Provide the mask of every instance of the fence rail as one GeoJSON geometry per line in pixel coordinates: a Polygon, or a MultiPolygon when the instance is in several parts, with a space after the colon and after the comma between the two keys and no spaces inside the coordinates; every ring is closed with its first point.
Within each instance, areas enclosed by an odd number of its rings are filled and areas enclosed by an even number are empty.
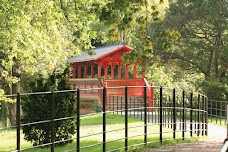
{"type": "MultiPolygon", "coordinates": [[[[17,110],[16,119],[17,125],[4,128],[0,128],[0,130],[14,128],[16,128],[17,137],[16,138],[16,149],[13,151],[23,151],[46,146],[50,146],[51,151],[54,152],[56,144],[67,141],[73,140],[77,143],[75,149],[70,149],[65,151],[75,151],[79,152],[82,150],[102,145],[102,151],[118,151],[122,149],[128,151],[130,147],[141,145],[146,145],[155,142],[164,142],[164,135],[169,132],[173,132],[172,138],[177,140],[177,133],[181,131],[181,139],[185,140],[187,133],[190,137],[207,135],[208,129],[208,111],[212,111],[209,116],[213,114],[213,109],[208,109],[208,104],[211,105],[210,102],[208,103],[207,97],[201,94],[197,94],[192,92],[187,92],[183,90],[169,89],[162,87],[154,87],[154,98],[152,107],[148,107],[147,94],[147,88],[143,86],[144,88],[144,97],[142,98],[132,97],[128,96],[128,87],[124,86],[124,96],[107,96],[108,87],[101,88],[103,96],[102,97],[102,111],[98,113],[102,115],[102,131],[97,133],[91,134],[84,136],[81,135],[81,131],[82,127],[79,120],[83,117],[88,117],[94,114],[80,115],[80,104],[83,99],[80,96],[81,89],[73,90],[56,91],[29,93],[13,95],[8,97],[16,97],[17,110]],[[49,94],[51,97],[51,108],[50,113],[52,118],[48,120],[44,120],[36,122],[31,122],[22,124],[20,120],[24,113],[21,114],[22,96],[33,95],[41,95],[43,94],[49,94]],[[34,125],[40,123],[51,123],[51,142],[44,144],[25,148],[21,148],[21,128],[27,125],[34,125]],[[75,115],[61,118],[54,118],[54,94],[59,93],[65,93],[70,92],[74,93],[76,99],[76,103],[77,110],[75,115]],[[54,126],[57,121],[64,120],[68,120],[71,119],[76,119],[76,137],[71,139],[60,141],[55,140],[55,133],[54,126]],[[111,130],[107,130],[107,113],[111,113],[124,116],[124,127],[122,128],[111,130]],[[82,138],[93,136],[98,134],[102,135],[102,143],[88,144],[82,147],[81,142],[82,138]],[[111,132],[117,132],[121,130],[124,130],[124,137],[114,140],[109,140],[106,135],[111,132]],[[130,126],[129,121],[129,117],[133,117],[142,120],[143,125],[134,126],[130,126]],[[107,149],[107,144],[111,143],[117,141],[123,141],[124,143],[123,147],[116,147],[112,149],[107,149]],[[129,134],[130,129],[141,127],[143,128],[143,133],[139,135],[134,134],[132,135],[129,134]],[[129,144],[129,139],[143,136],[143,142],[139,143],[129,144]],[[158,141],[149,141],[150,135],[156,134],[159,139],[158,141]],[[159,131],[155,132],[149,132],[148,129],[155,126],[159,126],[159,131]],[[164,128],[169,128],[172,130],[166,131],[164,128]]],[[[118,87],[111,89],[119,89],[118,87]]]]}

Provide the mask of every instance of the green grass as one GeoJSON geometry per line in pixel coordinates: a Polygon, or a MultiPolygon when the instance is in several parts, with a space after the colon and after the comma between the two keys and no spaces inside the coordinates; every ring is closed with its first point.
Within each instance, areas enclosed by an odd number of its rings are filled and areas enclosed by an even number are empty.
{"type": "MultiPolygon", "coordinates": [[[[103,119],[103,115],[102,114],[99,114],[95,115],[87,117],[82,117],[81,119],[81,123],[80,121],[81,126],[92,125],[98,125],[102,124],[103,119]]],[[[109,124],[124,124],[125,120],[125,117],[122,115],[116,115],[111,113],[107,113],[106,118],[106,123],[109,124]]],[[[130,117],[128,117],[128,123],[140,122],[139,121],[139,119],[130,117]]]]}
{"type": "MultiPolygon", "coordinates": [[[[97,134],[98,133],[102,133],[102,115],[95,115],[92,116],[81,118],[81,122],[80,133],[81,140],[80,144],[81,148],[93,144],[102,143],[102,138],[102,134],[97,134]],[[88,137],[84,137],[92,134],[96,134],[96,135],[88,137]]],[[[110,131],[118,129],[120,130],[113,132],[109,132],[105,135],[108,142],[106,146],[108,150],[115,149],[120,147],[124,147],[124,137],[125,133],[123,129],[125,127],[124,120],[125,116],[115,115],[110,112],[107,116],[107,131],[110,131]],[[111,142],[117,139],[122,139],[117,141],[111,142]]],[[[129,137],[137,135],[140,135],[136,137],[129,138],[129,146],[135,144],[144,143],[144,137],[143,135],[144,131],[144,123],[138,119],[128,117],[129,121],[128,127],[141,126],[137,128],[130,128],[128,132],[129,137]]],[[[10,130],[4,130],[0,131],[0,151],[10,151],[16,149],[16,130],[12,129],[10,130]]],[[[140,151],[145,148],[154,148],[162,146],[159,141],[159,125],[153,125],[149,122],[147,127],[148,133],[157,133],[155,134],[148,135],[147,141],[152,143],[147,145],[146,147],[143,144],[142,146],[130,147],[130,151],[140,151]]],[[[163,134],[163,139],[164,141],[162,145],[174,145],[181,142],[188,142],[197,141],[200,139],[195,136],[195,138],[191,138],[184,141],[180,140],[173,140],[172,137],[173,134],[171,129],[163,128],[163,132],[170,132],[163,134]]],[[[71,143],[63,146],[56,145],[55,150],[57,152],[61,152],[75,149],[76,145],[75,140],[71,143]]],[[[85,152],[89,151],[92,152],[98,152],[102,151],[102,144],[86,149],[80,151],[85,152]]],[[[32,143],[28,142],[23,139],[23,134],[21,131],[21,148],[27,148],[32,147],[32,143]]],[[[29,152],[50,152],[50,146],[45,148],[38,148],[26,150],[29,152]]],[[[181,131],[176,133],[177,138],[181,138],[181,131]]],[[[189,138],[189,133],[186,133],[186,138],[189,138]]]]}

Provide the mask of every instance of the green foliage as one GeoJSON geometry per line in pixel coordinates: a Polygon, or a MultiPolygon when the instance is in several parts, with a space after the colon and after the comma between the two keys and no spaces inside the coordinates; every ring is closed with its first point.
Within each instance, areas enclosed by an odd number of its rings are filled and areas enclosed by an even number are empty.
{"type": "MultiPolygon", "coordinates": [[[[227,98],[228,66],[227,60],[228,56],[227,46],[228,36],[228,24],[227,20],[228,6],[227,0],[193,0],[195,1],[187,0],[124,0],[80,0],[74,1],[68,0],[50,1],[34,0],[8,1],[4,0],[0,2],[0,26],[1,30],[0,39],[0,87],[4,90],[6,94],[16,93],[13,88],[13,84],[21,83],[21,92],[28,91],[27,81],[32,81],[38,77],[38,73],[49,73],[53,67],[57,67],[62,66],[66,58],[93,47],[111,43],[119,43],[120,33],[125,31],[125,42],[135,50],[123,57],[124,61],[133,63],[141,61],[138,69],[146,68],[147,77],[153,82],[158,85],[179,86],[203,91],[209,95],[213,94],[214,98],[218,92],[222,92],[219,97],[227,98]],[[158,73],[162,75],[160,80],[158,73]]],[[[8,102],[13,102],[12,100],[4,99],[8,102]]],[[[87,52],[92,55],[95,52],[87,52]]]]}
{"type": "Polygon", "coordinates": [[[165,67],[157,64],[155,64],[146,70],[148,71],[147,73],[147,77],[149,81],[154,83],[155,86],[166,86],[172,88],[173,86],[173,74],[175,74],[170,71],[170,72],[167,71],[165,67]]]}
{"type": "Polygon", "coordinates": [[[223,48],[227,48],[227,34],[228,26],[227,17],[221,14],[227,14],[228,12],[227,6],[228,2],[224,0],[219,0],[215,2],[214,0],[200,1],[178,0],[178,1],[171,3],[170,7],[167,13],[166,20],[167,24],[170,29],[176,30],[182,35],[175,45],[175,51],[173,51],[173,59],[178,59],[179,65],[186,69],[193,69],[198,72],[204,73],[206,77],[211,75],[215,75],[218,77],[227,70],[227,60],[224,60],[224,57],[227,57],[227,51],[223,48]]]}
{"type": "MultiPolygon", "coordinates": [[[[52,100],[52,94],[54,97],[54,118],[62,118],[74,115],[76,110],[76,100],[74,94],[71,92],[67,92],[65,93],[61,93],[47,94],[33,95],[29,95],[22,99],[23,103],[22,109],[23,111],[22,123],[35,122],[45,120],[51,120],[52,116],[51,110],[52,100]]],[[[66,83],[66,78],[67,70],[65,70],[64,73],[57,72],[55,71],[48,76],[48,78],[41,76],[29,85],[32,92],[41,92],[53,90],[65,90],[69,89],[66,83]]],[[[42,123],[33,125],[23,126],[23,132],[25,135],[25,140],[30,141],[35,145],[43,144],[51,142],[51,123],[42,123]]],[[[71,120],[63,120],[59,121],[55,121],[54,128],[56,134],[55,139],[56,141],[68,139],[72,138],[72,137],[75,132],[75,121],[71,120]]]]}
{"type": "Polygon", "coordinates": [[[211,76],[207,78],[200,82],[200,86],[203,92],[204,92],[209,96],[207,97],[211,100],[226,100],[228,97],[228,87],[227,83],[219,82],[216,78],[215,76],[211,76]]]}
{"type": "MultiPolygon", "coordinates": [[[[169,8],[163,20],[150,26],[155,28],[160,33],[151,31],[152,35],[157,35],[158,37],[155,41],[155,48],[154,55],[161,59],[164,64],[174,63],[180,70],[174,72],[178,75],[188,72],[195,76],[191,78],[196,89],[202,91],[213,98],[223,99],[227,99],[227,76],[228,66],[227,60],[228,22],[227,23],[228,3],[226,0],[221,0],[215,1],[213,0],[201,1],[177,0],[170,2],[169,8]],[[198,77],[196,81],[194,79],[198,77]]],[[[183,74],[186,78],[185,82],[188,81],[188,75],[183,74]]]]}

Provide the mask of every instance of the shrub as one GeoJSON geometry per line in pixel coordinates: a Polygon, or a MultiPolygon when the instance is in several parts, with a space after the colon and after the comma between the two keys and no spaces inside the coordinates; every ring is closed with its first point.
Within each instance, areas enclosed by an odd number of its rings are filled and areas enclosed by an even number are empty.
{"type": "MultiPolygon", "coordinates": [[[[41,94],[37,95],[31,95],[25,96],[22,100],[22,108],[23,112],[22,123],[35,122],[45,120],[51,120],[52,116],[51,111],[51,102],[52,94],[41,94]]],[[[51,73],[46,79],[44,76],[39,76],[35,81],[30,83],[30,90],[33,92],[41,92],[53,90],[65,90],[69,89],[69,87],[66,82],[67,82],[66,78],[67,70],[62,73],[56,72],[51,73]]],[[[61,118],[75,115],[76,111],[76,100],[73,92],[66,92],[62,93],[54,93],[54,118],[61,118]]],[[[51,142],[51,125],[52,127],[51,121],[47,123],[43,123],[25,126],[22,127],[23,131],[25,135],[25,140],[30,141],[35,145],[45,144],[51,142]]],[[[55,135],[55,140],[58,141],[62,140],[71,139],[75,131],[76,126],[74,120],[70,119],[71,120],[67,120],[55,121],[54,125],[55,135]]],[[[62,142],[65,143],[67,142],[62,142]]]]}

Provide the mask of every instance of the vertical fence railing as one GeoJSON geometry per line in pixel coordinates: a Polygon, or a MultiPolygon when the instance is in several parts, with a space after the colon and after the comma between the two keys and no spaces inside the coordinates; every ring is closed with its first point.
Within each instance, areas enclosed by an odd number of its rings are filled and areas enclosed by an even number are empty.
{"type": "Polygon", "coordinates": [[[17,93],[16,108],[16,115],[17,129],[17,140],[16,138],[17,144],[17,151],[20,152],[20,128],[21,124],[20,121],[21,117],[19,116],[21,116],[20,109],[21,100],[20,93],[17,93]]]}
{"type": "Polygon", "coordinates": [[[198,108],[197,106],[198,111],[197,118],[197,125],[198,123],[197,128],[197,136],[201,135],[200,134],[200,94],[198,94],[198,103],[197,104],[198,108]]]}
{"type": "Polygon", "coordinates": [[[77,104],[76,109],[77,107],[76,112],[76,132],[77,130],[76,139],[76,152],[80,152],[80,89],[77,89],[77,104]]]}
{"type": "Polygon", "coordinates": [[[176,139],[176,91],[174,87],[173,92],[173,138],[176,139]]]}
{"type": "Polygon", "coordinates": [[[54,91],[52,91],[50,95],[51,97],[51,152],[55,152],[54,151],[55,144],[54,146],[55,142],[55,138],[54,123],[54,114],[55,116],[54,111],[54,107],[55,109],[54,104],[54,91]]]}
{"type": "Polygon", "coordinates": [[[163,99],[162,101],[163,97],[163,89],[164,88],[160,87],[160,116],[159,114],[160,120],[160,141],[162,144],[162,136],[163,122],[162,120],[163,116],[163,99]]]}
{"type": "Polygon", "coordinates": [[[103,152],[106,152],[106,101],[107,103],[106,98],[106,87],[104,87],[103,90],[103,152]]]}
{"type": "Polygon", "coordinates": [[[191,91],[190,96],[190,135],[192,138],[193,134],[193,94],[191,91]]]}
{"type": "Polygon", "coordinates": [[[125,151],[129,150],[128,149],[128,86],[126,86],[125,89],[125,151]]]}
{"type": "Polygon", "coordinates": [[[202,111],[203,109],[201,116],[202,114],[202,136],[204,136],[204,132],[205,122],[204,120],[205,114],[204,110],[205,112],[205,98],[206,97],[202,96],[202,111]]]}
{"type": "Polygon", "coordinates": [[[183,91],[182,94],[182,140],[184,140],[185,136],[185,91],[183,91]]]}
{"type": "Polygon", "coordinates": [[[205,124],[205,134],[207,137],[208,133],[208,98],[206,96],[206,111],[205,124]]]}
{"type": "Polygon", "coordinates": [[[145,89],[147,89],[145,85],[144,90],[144,140],[145,146],[147,143],[147,90],[145,89]]]}

